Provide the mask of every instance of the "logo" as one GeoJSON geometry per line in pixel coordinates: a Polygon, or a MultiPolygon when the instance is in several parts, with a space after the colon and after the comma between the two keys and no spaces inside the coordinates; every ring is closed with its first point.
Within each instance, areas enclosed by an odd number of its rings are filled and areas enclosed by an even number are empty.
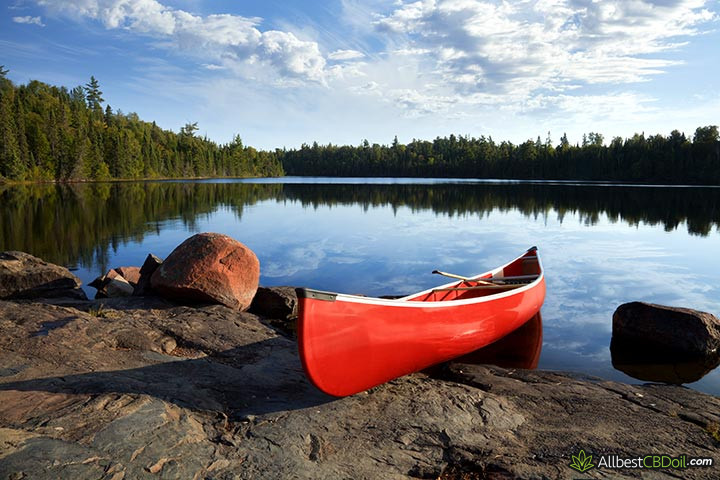
{"type": "Polygon", "coordinates": [[[693,457],[683,454],[677,456],[673,456],[666,454],[654,454],[640,455],[628,457],[615,454],[608,454],[600,455],[595,465],[592,462],[593,456],[585,453],[584,450],[580,450],[576,455],[571,455],[572,461],[568,466],[580,473],[584,473],[593,468],[618,470],[616,469],[665,469],[684,470],[688,468],[701,467],[710,467],[715,464],[715,460],[710,457],[693,457]]]}
{"type": "Polygon", "coordinates": [[[580,452],[576,455],[571,455],[572,462],[569,467],[581,473],[583,473],[595,467],[595,465],[591,463],[592,461],[592,455],[586,455],[584,450],[580,450],[580,452]]]}

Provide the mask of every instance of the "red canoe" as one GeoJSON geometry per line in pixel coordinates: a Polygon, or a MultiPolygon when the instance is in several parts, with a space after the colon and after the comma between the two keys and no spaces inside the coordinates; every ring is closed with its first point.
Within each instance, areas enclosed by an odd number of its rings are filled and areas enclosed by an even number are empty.
{"type": "Polygon", "coordinates": [[[299,351],[304,369],[312,383],[325,393],[336,396],[345,396],[360,392],[398,377],[471,352],[498,340],[518,328],[538,313],[545,297],[545,281],[537,250],[534,246],[512,262],[483,274],[450,283],[398,299],[385,299],[325,292],[308,289],[298,289],[299,311],[298,327],[299,351]]]}

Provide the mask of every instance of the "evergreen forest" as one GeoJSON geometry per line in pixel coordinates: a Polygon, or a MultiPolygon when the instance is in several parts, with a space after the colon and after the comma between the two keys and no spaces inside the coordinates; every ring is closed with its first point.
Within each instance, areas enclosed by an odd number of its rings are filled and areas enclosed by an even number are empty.
{"type": "Polygon", "coordinates": [[[497,142],[490,137],[448,136],[431,141],[415,140],[405,145],[394,140],[391,145],[370,144],[367,140],[356,146],[304,144],[298,149],[263,151],[244,145],[239,135],[227,144],[219,144],[197,135],[198,123],[188,123],[177,133],[162,129],[153,122],[142,121],[135,113],[125,114],[105,103],[99,82],[92,76],[87,84],[69,90],[36,81],[17,86],[7,78],[7,70],[0,65],[0,180],[60,181],[156,178],[304,176],[361,177],[421,177],[568,180],[646,183],[720,185],[720,137],[717,126],[699,126],[691,137],[674,129],[668,136],[638,134],[626,139],[616,137],[607,142],[602,134],[592,132],[583,136],[582,144],[571,144],[564,134],[555,146],[549,133],[544,141],[539,138],[516,144],[506,141],[497,142]]]}
{"type": "Polygon", "coordinates": [[[717,125],[697,128],[692,139],[675,129],[669,136],[636,134],[628,139],[616,137],[605,146],[603,135],[596,133],[585,134],[581,145],[571,145],[564,134],[557,146],[553,145],[549,137],[545,140],[529,140],[518,145],[505,141],[498,143],[491,138],[483,136],[476,138],[452,135],[430,141],[414,140],[405,146],[396,140],[389,146],[364,142],[359,146],[303,145],[300,149],[278,152],[286,175],[382,177],[422,177],[545,180],[566,180],[670,184],[720,185],[720,142],[717,125]]]}
{"type": "Polygon", "coordinates": [[[142,121],[135,113],[126,114],[114,110],[104,101],[98,80],[92,77],[86,85],[70,89],[52,86],[38,81],[31,81],[26,85],[15,86],[7,77],[8,70],[0,65],[0,179],[35,181],[63,181],[183,177],[260,176],[276,176],[284,174],[276,153],[261,151],[244,145],[238,135],[230,143],[221,145],[196,135],[198,123],[188,123],[177,133],[162,129],[153,122],[142,121]]]}

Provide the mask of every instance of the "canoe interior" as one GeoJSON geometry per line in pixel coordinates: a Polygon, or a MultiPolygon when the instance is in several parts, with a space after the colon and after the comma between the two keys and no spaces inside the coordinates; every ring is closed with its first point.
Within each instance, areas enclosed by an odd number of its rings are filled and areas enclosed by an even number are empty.
{"type": "Polygon", "coordinates": [[[504,284],[493,286],[488,286],[472,280],[463,280],[442,289],[435,289],[423,292],[404,298],[405,301],[431,302],[458,300],[489,296],[508,291],[522,285],[530,283],[540,275],[541,269],[535,250],[530,250],[524,255],[508,265],[494,272],[484,274],[474,278],[480,280],[490,280],[494,278],[515,277],[525,277],[514,281],[509,281],[504,284]],[[460,290],[450,290],[456,287],[460,290]]]}

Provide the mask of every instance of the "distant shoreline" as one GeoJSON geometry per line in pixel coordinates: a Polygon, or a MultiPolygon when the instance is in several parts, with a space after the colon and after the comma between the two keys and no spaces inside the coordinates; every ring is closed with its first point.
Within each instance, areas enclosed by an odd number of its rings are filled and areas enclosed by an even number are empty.
{"type": "Polygon", "coordinates": [[[73,184],[111,183],[153,182],[154,181],[188,181],[218,179],[242,179],[265,178],[283,178],[281,177],[271,177],[249,176],[238,177],[232,176],[223,176],[219,177],[158,177],[136,178],[121,178],[99,179],[73,179],[59,180],[55,179],[51,180],[21,180],[19,181],[0,178],[0,185],[30,185],[73,184]]]}
{"type": "Polygon", "coordinates": [[[0,178],[0,186],[39,185],[63,185],[86,184],[119,183],[140,183],[153,182],[184,181],[191,182],[207,180],[279,180],[279,183],[325,183],[317,180],[327,179],[340,181],[327,183],[382,184],[382,180],[395,180],[389,184],[402,184],[425,183],[430,180],[435,180],[431,183],[512,183],[537,185],[592,186],[616,186],[662,188],[720,188],[720,185],[713,184],[671,183],[644,181],[625,181],[570,179],[534,179],[512,178],[472,178],[438,177],[392,176],[346,176],[285,175],[281,176],[214,176],[180,177],[115,178],[98,180],[92,179],[42,180],[25,180],[19,181],[0,178]],[[302,181],[284,182],[283,179],[304,179],[316,181],[302,181]],[[348,183],[341,180],[353,180],[348,183]],[[365,183],[361,180],[370,180],[365,183]]]}

